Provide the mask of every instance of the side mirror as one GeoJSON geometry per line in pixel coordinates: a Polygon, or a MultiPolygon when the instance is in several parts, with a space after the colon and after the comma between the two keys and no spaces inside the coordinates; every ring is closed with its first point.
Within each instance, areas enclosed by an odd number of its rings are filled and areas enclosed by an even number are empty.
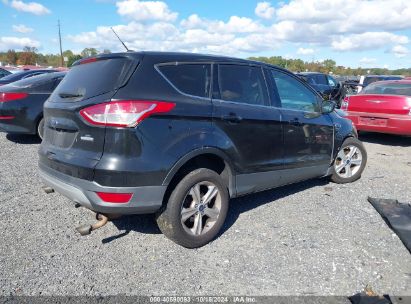
{"type": "Polygon", "coordinates": [[[321,112],[324,114],[326,114],[330,113],[334,111],[336,107],[336,103],[332,101],[323,101],[323,102],[321,106],[321,112]]]}

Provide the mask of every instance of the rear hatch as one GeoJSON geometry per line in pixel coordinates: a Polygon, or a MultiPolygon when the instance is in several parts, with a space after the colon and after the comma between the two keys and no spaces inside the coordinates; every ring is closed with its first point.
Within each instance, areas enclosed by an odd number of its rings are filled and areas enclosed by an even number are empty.
{"type": "Polygon", "coordinates": [[[105,126],[92,126],[80,116],[79,111],[85,107],[109,101],[119,88],[125,85],[138,65],[139,59],[137,54],[127,53],[123,54],[112,54],[99,56],[82,60],[74,65],[44,105],[45,128],[43,141],[40,148],[40,154],[41,162],[68,175],[86,179],[92,179],[92,172],[88,169],[93,169],[103,154],[105,131],[105,126]]]}

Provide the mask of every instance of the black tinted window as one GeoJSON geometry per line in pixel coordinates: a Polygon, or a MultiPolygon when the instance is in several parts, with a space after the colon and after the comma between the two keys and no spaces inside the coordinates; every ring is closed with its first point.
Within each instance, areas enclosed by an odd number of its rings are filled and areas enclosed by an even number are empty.
{"type": "Polygon", "coordinates": [[[310,112],[314,112],[318,110],[317,101],[317,95],[310,90],[308,88],[295,78],[280,71],[273,70],[271,71],[281,102],[281,107],[287,109],[305,111],[310,112]]]}
{"type": "Polygon", "coordinates": [[[76,65],[70,69],[70,70],[53,93],[51,100],[55,102],[70,102],[82,100],[113,91],[124,85],[135,68],[135,65],[132,59],[124,58],[113,58],[101,60],[98,60],[94,62],[76,65]],[[70,96],[77,96],[77,98],[70,98],[70,96]],[[62,96],[66,96],[66,98],[62,98],[62,96]]]}
{"type": "Polygon", "coordinates": [[[186,94],[202,97],[210,97],[211,75],[211,64],[180,64],[178,65],[165,65],[159,66],[159,69],[164,76],[180,91],[186,94]]]}
{"type": "Polygon", "coordinates": [[[242,65],[219,65],[219,79],[220,95],[222,100],[231,101],[242,103],[258,105],[267,105],[267,92],[265,82],[261,68],[257,67],[242,65]]]}

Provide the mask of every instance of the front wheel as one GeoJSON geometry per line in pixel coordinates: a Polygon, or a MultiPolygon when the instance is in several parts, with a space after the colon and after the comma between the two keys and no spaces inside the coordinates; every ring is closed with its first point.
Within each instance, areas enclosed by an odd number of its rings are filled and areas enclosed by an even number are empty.
{"type": "Polygon", "coordinates": [[[367,153],[361,141],[355,138],[347,138],[344,142],[333,163],[331,179],[333,182],[341,184],[344,183],[350,183],[355,181],[359,179],[365,167],[367,160],[367,153]]]}
{"type": "Polygon", "coordinates": [[[177,185],[171,194],[165,208],[161,213],[157,215],[157,222],[160,229],[164,235],[178,244],[188,248],[195,248],[203,246],[215,238],[224,223],[228,209],[229,201],[229,196],[228,191],[220,175],[210,169],[201,168],[193,171],[183,178],[177,185]]]}

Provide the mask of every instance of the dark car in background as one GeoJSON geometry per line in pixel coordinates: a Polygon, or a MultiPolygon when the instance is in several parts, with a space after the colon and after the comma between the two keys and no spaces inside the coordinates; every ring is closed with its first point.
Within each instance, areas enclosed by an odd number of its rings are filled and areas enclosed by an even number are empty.
{"type": "Polygon", "coordinates": [[[301,72],[296,74],[298,76],[303,79],[312,87],[326,99],[331,100],[337,101],[338,104],[340,104],[340,100],[342,100],[344,96],[344,88],[342,84],[330,75],[322,73],[316,72],[301,72]]]}
{"type": "Polygon", "coordinates": [[[0,69],[0,79],[6,76],[11,74],[12,73],[7,70],[2,68],[0,68],[0,69]]]}
{"type": "MultiPolygon", "coordinates": [[[[289,71],[268,64],[232,58],[196,54],[149,52],[128,52],[102,55],[77,61],[44,105],[44,138],[39,150],[40,175],[49,193],[53,189],[77,203],[105,216],[111,214],[139,214],[156,213],[157,223],[164,234],[180,245],[191,248],[204,245],[217,236],[225,220],[231,198],[313,178],[328,176],[336,183],[348,183],[360,178],[367,159],[366,151],[357,137],[351,121],[340,117],[334,110],[335,103],[322,99],[318,93],[305,82],[289,71]]],[[[79,229],[80,233],[89,234],[93,226],[79,229]]]]}
{"type": "Polygon", "coordinates": [[[54,73],[47,73],[23,79],[0,87],[0,131],[9,133],[28,134],[37,134],[41,139],[43,134],[43,104],[63,78],[67,72],[56,72],[54,73]]]}
{"type": "Polygon", "coordinates": [[[359,81],[359,85],[357,89],[358,94],[362,89],[366,87],[370,84],[378,81],[395,80],[400,80],[404,78],[403,76],[383,75],[364,75],[366,76],[361,76],[359,81]]]}
{"type": "Polygon", "coordinates": [[[35,70],[25,70],[10,74],[0,79],[0,86],[2,86],[19,80],[47,73],[52,73],[58,71],[51,69],[37,69],[35,70]]]}

